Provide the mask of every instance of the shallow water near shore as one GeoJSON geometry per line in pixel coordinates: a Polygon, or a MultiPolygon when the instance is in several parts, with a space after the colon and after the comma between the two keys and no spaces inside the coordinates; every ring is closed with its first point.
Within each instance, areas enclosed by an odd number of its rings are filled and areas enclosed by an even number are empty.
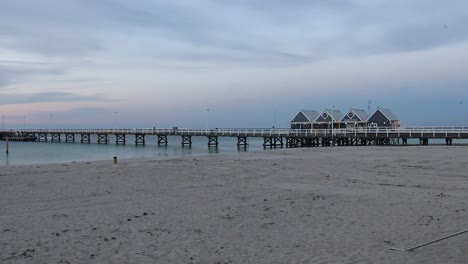
{"type": "MultiPolygon", "coordinates": [[[[174,136],[168,137],[168,146],[157,146],[157,138],[150,136],[146,136],[146,145],[140,145],[136,146],[132,137],[127,137],[127,144],[123,145],[122,144],[116,145],[114,136],[109,138],[109,144],[99,144],[95,143],[85,144],[78,142],[73,143],[31,142],[9,142],[9,154],[5,155],[6,141],[0,141],[0,166],[9,165],[24,165],[75,162],[103,160],[112,160],[112,157],[116,156],[120,159],[139,158],[139,157],[154,158],[172,157],[193,156],[208,155],[222,153],[233,153],[250,151],[263,149],[263,138],[248,138],[248,148],[237,148],[237,138],[219,138],[219,143],[218,147],[207,147],[207,137],[192,137],[192,147],[186,146],[182,147],[180,137],[174,136]]],[[[92,142],[96,142],[98,139],[92,138],[92,142]]]]}
{"type": "MultiPolygon", "coordinates": [[[[192,146],[181,146],[181,138],[177,136],[168,136],[168,146],[157,146],[157,137],[151,136],[146,136],[146,145],[134,145],[134,137],[127,137],[127,144],[123,145],[122,144],[116,145],[114,136],[109,136],[109,144],[98,144],[96,136],[91,136],[91,143],[80,143],[78,137],[75,143],[65,143],[63,138],[61,143],[53,142],[9,142],[9,155],[5,154],[6,146],[6,141],[0,141],[0,166],[11,165],[25,165],[76,162],[104,160],[111,160],[115,155],[119,159],[142,158],[158,158],[209,155],[224,153],[234,153],[263,150],[263,138],[248,138],[248,147],[237,148],[237,138],[233,137],[219,137],[218,141],[219,143],[218,147],[207,147],[207,137],[192,137],[192,146]]],[[[429,144],[445,144],[444,140],[432,140],[429,144]]],[[[453,144],[466,144],[468,141],[464,140],[456,140],[453,144]]],[[[407,144],[418,144],[418,140],[412,138],[407,144]]]]}

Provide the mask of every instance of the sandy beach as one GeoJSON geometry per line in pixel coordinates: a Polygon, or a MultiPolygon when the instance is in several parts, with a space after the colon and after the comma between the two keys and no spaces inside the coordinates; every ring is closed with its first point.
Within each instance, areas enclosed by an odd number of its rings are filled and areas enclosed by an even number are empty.
{"type": "Polygon", "coordinates": [[[468,263],[468,232],[409,252],[389,250],[393,247],[407,248],[445,236],[468,228],[468,146],[429,146],[383,147],[365,146],[291,149],[159,160],[150,159],[107,161],[27,166],[0,166],[0,263],[269,263],[468,263]]]}

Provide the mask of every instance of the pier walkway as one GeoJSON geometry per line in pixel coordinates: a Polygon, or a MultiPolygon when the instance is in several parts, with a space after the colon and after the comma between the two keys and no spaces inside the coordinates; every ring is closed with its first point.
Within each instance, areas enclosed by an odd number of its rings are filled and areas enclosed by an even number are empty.
{"type": "Polygon", "coordinates": [[[148,136],[154,136],[156,145],[168,145],[168,136],[180,136],[182,146],[192,146],[192,137],[197,136],[206,137],[208,146],[213,147],[218,146],[218,137],[237,137],[237,147],[244,147],[248,145],[247,138],[252,137],[264,138],[264,148],[289,147],[307,147],[341,145],[407,145],[408,139],[417,139],[421,145],[428,145],[430,139],[443,139],[447,145],[451,145],[454,139],[468,139],[468,128],[464,127],[402,127],[397,129],[383,128],[327,129],[184,129],[174,128],[170,129],[150,128],[120,129],[6,129],[0,130],[0,139],[5,140],[8,136],[11,140],[24,141],[80,143],[91,143],[92,137],[98,144],[108,144],[112,138],[115,144],[126,144],[128,139],[133,139],[136,145],[145,145],[148,136]]]}

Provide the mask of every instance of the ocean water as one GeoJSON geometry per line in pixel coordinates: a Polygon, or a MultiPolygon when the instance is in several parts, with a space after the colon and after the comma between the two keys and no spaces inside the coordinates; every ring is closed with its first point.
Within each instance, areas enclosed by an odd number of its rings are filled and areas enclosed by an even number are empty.
{"type": "Polygon", "coordinates": [[[134,145],[134,136],[127,136],[127,145],[115,145],[115,137],[109,136],[109,144],[96,144],[97,138],[92,135],[90,144],[84,143],[80,143],[77,136],[78,142],[72,143],[65,143],[63,138],[61,143],[43,142],[9,142],[9,155],[6,155],[6,141],[0,141],[0,166],[9,165],[17,165],[38,164],[76,162],[81,161],[112,160],[112,157],[117,156],[119,160],[121,159],[145,157],[150,158],[176,157],[187,156],[213,155],[220,153],[233,153],[257,150],[263,150],[263,138],[248,138],[249,147],[237,149],[237,137],[219,137],[218,142],[219,144],[217,148],[212,147],[208,148],[208,139],[205,137],[192,137],[192,146],[181,146],[181,136],[168,136],[168,146],[158,146],[156,136],[145,136],[146,145],[134,145]]]}
{"type": "MultiPolygon", "coordinates": [[[[83,161],[112,160],[112,157],[117,156],[119,160],[123,159],[144,157],[147,158],[159,158],[189,156],[212,155],[220,153],[232,153],[263,150],[263,138],[248,138],[249,147],[245,148],[237,148],[237,137],[218,137],[219,144],[217,148],[207,146],[208,139],[202,136],[192,137],[192,146],[181,146],[181,136],[168,136],[168,146],[157,146],[157,137],[153,136],[146,136],[146,145],[134,145],[134,136],[127,136],[127,145],[115,145],[115,136],[109,136],[109,144],[97,144],[97,135],[91,135],[91,144],[84,144],[79,142],[79,137],[76,137],[77,142],[73,143],[65,143],[62,135],[62,142],[58,143],[46,142],[9,142],[9,156],[5,153],[6,145],[6,141],[0,141],[0,166],[11,165],[22,165],[75,162],[83,161]]],[[[442,139],[431,139],[430,144],[444,145],[445,141],[442,139]]],[[[408,139],[408,145],[419,145],[418,139],[408,139]]],[[[468,140],[458,140],[454,139],[453,144],[467,144],[468,140]]],[[[271,150],[267,147],[266,151],[271,150]]]]}

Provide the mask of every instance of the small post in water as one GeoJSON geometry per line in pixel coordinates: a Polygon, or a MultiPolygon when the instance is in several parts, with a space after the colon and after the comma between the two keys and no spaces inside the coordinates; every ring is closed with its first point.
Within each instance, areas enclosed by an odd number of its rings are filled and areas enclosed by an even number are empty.
{"type": "Polygon", "coordinates": [[[117,164],[117,156],[114,156],[113,159],[113,163],[116,164],[117,164]]]}
{"type": "Polygon", "coordinates": [[[9,153],[9,148],[8,137],[6,137],[6,155],[10,154],[9,153]]]}

